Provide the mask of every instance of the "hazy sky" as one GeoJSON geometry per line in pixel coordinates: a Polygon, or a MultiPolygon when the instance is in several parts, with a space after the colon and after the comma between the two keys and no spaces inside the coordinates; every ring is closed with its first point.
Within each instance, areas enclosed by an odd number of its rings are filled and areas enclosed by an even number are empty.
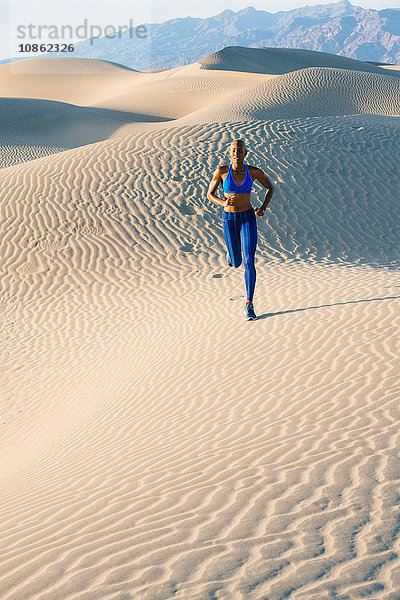
{"type": "MultiPolygon", "coordinates": [[[[271,12],[282,10],[290,10],[302,6],[335,3],[328,0],[204,0],[200,3],[188,0],[174,0],[170,2],[163,0],[67,0],[67,2],[60,0],[0,0],[0,59],[12,56],[21,56],[18,51],[19,40],[16,33],[18,25],[31,23],[48,25],[53,24],[69,24],[73,27],[80,25],[86,17],[88,22],[104,27],[109,23],[115,27],[132,25],[129,20],[132,19],[134,24],[149,22],[159,22],[174,18],[190,16],[203,18],[217,14],[227,8],[236,11],[249,6],[271,12]]],[[[378,9],[394,7],[400,8],[400,0],[350,0],[353,5],[378,9]]]]}

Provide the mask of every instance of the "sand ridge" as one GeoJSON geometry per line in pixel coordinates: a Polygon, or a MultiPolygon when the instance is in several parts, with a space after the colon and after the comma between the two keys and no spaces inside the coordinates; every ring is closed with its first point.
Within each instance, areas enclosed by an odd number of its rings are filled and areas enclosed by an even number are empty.
{"type": "Polygon", "coordinates": [[[363,61],[356,60],[330,53],[293,48],[275,48],[271,47],[251,48],[236,46],[228,46],[198,61],[202,69],[209,70],[224,70],[274,74],[282,74],[317,66],[384,74],[385,66],[363,61]]]}

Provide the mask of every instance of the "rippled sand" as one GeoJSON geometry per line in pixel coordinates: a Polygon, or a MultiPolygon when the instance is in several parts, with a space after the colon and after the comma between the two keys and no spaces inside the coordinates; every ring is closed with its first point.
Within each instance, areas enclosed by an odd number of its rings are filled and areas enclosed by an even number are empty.
{"type": "MultiPolygon", "coordinates": [[[[8,65],[1,65],[1,231],[0,326],[1,339],[0,600],[350,600],[368,597],[378,600],[400,599],[399,520],[399,306],[400,290],[399,187],[400,80],[397,73],[343,68],[343,62],[312,65],[313,56],[274,53],[271,70],[253,73],[228,69],[249,64],[235,49],[229,55],[160,73],[138,73],[99,61],[66,60],[64,77],[51,74],[55,59],[42,59],[43,74],[17,76],[8,65]],[[276,186],[267,216],[258,219],[255,307],[259,320],[247,323],[243,317],[244,271],[226,266],[220,208],[206,200],[207,185],[216,166],[228,162],[227,145],[238,136],[248,142],[248,163],[261,166],[276,186]]],[[[262,188],[256,183],[252,200],[255,207],[264,200],[262,188]]]]}

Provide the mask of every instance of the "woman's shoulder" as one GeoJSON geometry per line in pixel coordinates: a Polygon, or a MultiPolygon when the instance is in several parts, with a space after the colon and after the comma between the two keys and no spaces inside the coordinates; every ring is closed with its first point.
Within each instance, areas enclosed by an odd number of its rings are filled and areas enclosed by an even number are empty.
{"type": "Polygon", "coordinates": [[[253,165],[247,165],[249,173],[253,179],[258,178],[258,176],[262,175],[263,173],[262,169],[253,165]]]}

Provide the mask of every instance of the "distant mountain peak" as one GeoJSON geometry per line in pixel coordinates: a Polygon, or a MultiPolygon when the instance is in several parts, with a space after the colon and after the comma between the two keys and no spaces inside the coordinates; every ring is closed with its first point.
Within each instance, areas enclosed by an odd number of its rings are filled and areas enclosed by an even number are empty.
{"type": "Polygon", "coordinates": [[[228,9],[225,9],[220,13],[217,14],[216,17],[232,15],[236,13],[230,9],[226,8],[228,9]]]}
{"type": "Polygon", "coordinates": [[[236,12],[236,14],[240,15],[244,15],[253,14],[258,11],[252,6],[249,6],[236,12]]]}

